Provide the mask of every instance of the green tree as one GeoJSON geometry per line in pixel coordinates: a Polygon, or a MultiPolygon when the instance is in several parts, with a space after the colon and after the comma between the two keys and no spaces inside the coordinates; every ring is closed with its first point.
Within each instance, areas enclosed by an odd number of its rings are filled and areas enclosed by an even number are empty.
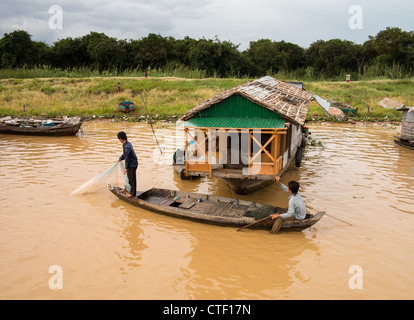
{"type": "Polygon", "coordinates": [[[358,67],[358,79],[360,79],[362,75],[363,67],[368,64],[370,63],[377,57],[378,53],[376,49],[372,40],[366,40],[363,45],[356,45],[356,46],[358,53],[357,61],[358,67]]]}
{"type": "Polygon", "coordinates": [[[193,47],[197,46],[198,41],[194,39],[187,36],[183,39],[178,39],[174,41],[171,47],[173,48],[173,53],[171,56],[171,60],[175,60],[179,63],[186,66],[190,66],[191,64],[190,58],[189,55],[190,52],[193,47]]]}
{"type": "Polygon", "coordinates": [[[34,41],[33,44],[33,52],[31,60],[33,65],[41,66],[46,65],[50,66],[53,59],[52,57],[53,55],[51,47],[49,47],[46,43],[39,41],[34,41]]]}
{"type": "Polygon", "coordinates": [[[82,46],[86,47],[86,54],[88,61],[89,62],[87,62],[90,67],[94,69],[99,69],[101,73],[103,70],[102,66],[99,65],[99,63],[96,58],[98,53],[98,51],[94,48],[97,46],[102,42],[109,39],[109,37],[103,33],[99,33],[93,31],[88,34],[83,36],[81,39],[82,46]]]}
{"type": "Polygon", "coordinates": [[[196,69],[205,70],[209,76],[215,75],[216,67],[216,63],[219,58],[221,54],[221,50],[220,45],[213,40],[200,39],[197,44],[191,48],[188,55],[191,68],[196,69]]]}
{"type": "Polygon", "coordinates": [[[216,57],[215,69],[217,73],[220,77],[236,76],[236,75],[240,74],[241,58],[241,54],[239,50],[238,51],[238,46],[229,41],[219,41],[217,38],[216,42],[219,46],[220,50],[220,53],[218,57],[216,57]]]}
{"type": "Polygon", "coordinates": [[[396,64],[408,68],[413,67],[414,53],[414,31],[407,32],[395,27],[393,28],[387,26],[386,30],[381,31],[374,37],[370,36],[369,38],[378,54],[377,62],[389,66],[395,65],[396,64]]]}
{"type": "Polygon", "coordinates": [[[310,66],[320,75],[328,77],[337,76],[344,72],[357,72],[358,68],[359,47],[351,41],[336,39],[326,41],[320,40],[313,43],[310,46],[306,51],[307,60],[310,66]]]}
{"type": "Polygon", "coordinates": [[[169,44],[166,38],[164,38],[160,35],[151,33],[146,37],[140,39],[139,43],[135,57],[135,63],[143,69],[154,68],[161,68],[166,65],[168,60],[168,56],[169,44]]]}
{"type": "Polygon", "coordinates": [[[305,49],[295,44],[289,42],[281,41],[279,42],[275,42],[275,44],[279,51],[284,53],[286,57],[286,63],[285,70],[290,71],[305,67],[305,49]]]}
{"type": "Polygon", "coordinates": [[[107,38],[97,43],[91,47],[89,51],[92,61],[98,65],[99,72],[101,73],[105,70],[109,70],[114,69],[121,70],[122,68],[123,61],[125,57],[125,50],[122,43],[121,45],[115,38],[107,38]]]}
{"type": "Polygon", "coordinates": [[[28,66],[32,65],[33,61],[34,45],[31,39],[31,35],[27,32],[22,30],[17,30],[10,33],[5,33],[3,37],[0,40],[1,64],[2,68],[18,68],[22,67],[26,65],[28,66]]]}
{"type": "Polygon", "coordinates": [[[54,66],[62,68],[69,68],[80,67],[88,64],[90,60],[87,51],[87,47],[85,43],[81,38],[77,38],[73,39],[70,37],[58,41],[53,44],[52,50],[54,58],[54,66]]]}
{"type": "Polygon", "coordinates": [[[281,70],[288,70],[288,54],[281,50],[281,46],[276,42],[269,39],[261,39],[259,40],[250,42],[250,46],[246,51],[246,55],[248,59],[252,62],[254,70],[252,70],[255,75],[260,76],[267,74],[269,72],[277,73],[281,70]]]}

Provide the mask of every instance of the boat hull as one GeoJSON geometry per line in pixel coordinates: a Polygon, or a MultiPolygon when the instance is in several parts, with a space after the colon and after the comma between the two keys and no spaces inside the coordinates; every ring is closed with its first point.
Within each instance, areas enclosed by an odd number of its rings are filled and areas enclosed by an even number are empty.
{"type": "MultiPolygon", "coordinates": [[[[238,178],[226,177],[223,175],[219,175],[221,174],[213,169],[212,176],[223,179],[224,182],[230,186],[233,191],[237,194],[243,195],[260,190],[269,186],[274,183],[274,179],[257,179],[253,178],[249,179],[244,177],[245,178],[238,178]]],[[[173,164],[174,171],[180,175],[181,180],[190,180],[199,178],[202,176],[206,176],[206,174],[201,175],[186,175],[185,170],[185,164],[173,164]]],[[[298,148],[291,158],[289,158],[285,166],[282,170],[278,175],[281,176],[289,168],[294,160],[298,168],[302,160],[297,157],[299,151],[302,155],[301,148],[298,148]]]]}
{"type": "Polygon", "coordinates": [[[82,124],[82,123],[75,124],[77,125],[63,126],[46,127],[35,128],[17,127],[4,125],[0,125],[0,133],[5,134],[25,135],[42,136],[66,136],[75,135],[79,130],[82,124]]]}
{"type": "Polygon", "coordinates": [[[134,104],[132,101],[127,101],[129,100],[122,102],[119,104],[119,108],[121,112],[128,113],[134,110],[135,105],[134,104]]]}
{"type": "Polygon", "coordinates": [[[405,140],[400,138],[397,138],[393,141],[397,144],[401,146],[405,147],[409,149],[414,150],[414,141],[405,140]]]}
{"type": "Polygon", "coordinates": [[[134,110],[134,107],[133,106],[128,108],[122,107],[120,107],[120,111],[126,113],[128,113],[134,110]]]}
{"type": "MultiPolygon", "coordinates": [[[[127,198],[123,192],[117,187],[108,184],[108,189],[120,199],[138,207],[155,212],[173,217],[204,223],[222,226],[233,227],[241,227],[258,222],[250,228],[271,230],[274,222],[270,218],[259,222],[258,221],[268,216],[272,213],[280,213],[285,212],[285,209],[264,204],[236,199],[209,195],[164,189],[151,189],[144,192],[138,192],[136,197],[127,198]],[[181,198],[181,202],[177,201],[181,198]]],[[[318,212],[317,214],[307,216],[307,219],[300,220],[294,219],[283,220],[281,230],[289,231],[299,231],[310,227],[320,220],[325,212],[318,212]]]]}
{"type": "Polygon", "coordinates": [[[338,108],[346,114],[349,112],[352,112],[350,113],[355,114],[357,112],[358,108],[355,108],[345,103],[335,102],[331,104],[333,105],[333,106],[338,108]]]}
{"type": "Polygon", "coordinates": [[[227,183],[232,189],[235,193],[242,195],[243,195],[260,190],[274,183],[274,181],[272,180],[247,179],[241,179],[223,178],[223,181],[227,183]]]}

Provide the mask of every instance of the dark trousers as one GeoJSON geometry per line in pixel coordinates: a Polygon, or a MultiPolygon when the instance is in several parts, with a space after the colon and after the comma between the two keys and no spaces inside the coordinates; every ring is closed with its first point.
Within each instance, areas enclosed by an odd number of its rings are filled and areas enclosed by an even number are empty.
{"type": "Polygon", "coordinates": [[[134,197],[136,194],[136,175],[137,167],[133,167],[135,168],[128,168],[127,171],[127,175],[129,182],[129,183],[131,187],[130,194],[132,194],[134,197]]]}

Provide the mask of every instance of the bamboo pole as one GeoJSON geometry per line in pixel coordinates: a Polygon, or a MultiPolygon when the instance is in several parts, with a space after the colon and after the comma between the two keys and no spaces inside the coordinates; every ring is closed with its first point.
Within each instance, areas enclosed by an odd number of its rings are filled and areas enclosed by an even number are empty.
{"type": "Polygon", "coordinates": [[[268,219],[269,217],[270,219],[270,215],[264,218],[259,220],[247,225],[240,228],[235,231],[239,231],[243,229],[258,223],[268,219]]]}

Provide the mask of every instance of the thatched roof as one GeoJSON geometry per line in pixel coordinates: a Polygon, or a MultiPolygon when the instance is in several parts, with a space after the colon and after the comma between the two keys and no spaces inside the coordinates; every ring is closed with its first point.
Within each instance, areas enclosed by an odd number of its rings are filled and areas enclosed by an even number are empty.
{"type": "Polygon", "coordinates": [[[201,111],[235,94],[239,94],[259,105],[279,114],[288,121],[303,125],[306,119],[310,101],[314,98],[312,94],[289,83],[283,82],[270,77],[264,77],[257,80],[243,84],[226,91],[222,92],[211,98],[202,102],[184,115],[180,120],[186,121],[192,118],[201,111]]]}

